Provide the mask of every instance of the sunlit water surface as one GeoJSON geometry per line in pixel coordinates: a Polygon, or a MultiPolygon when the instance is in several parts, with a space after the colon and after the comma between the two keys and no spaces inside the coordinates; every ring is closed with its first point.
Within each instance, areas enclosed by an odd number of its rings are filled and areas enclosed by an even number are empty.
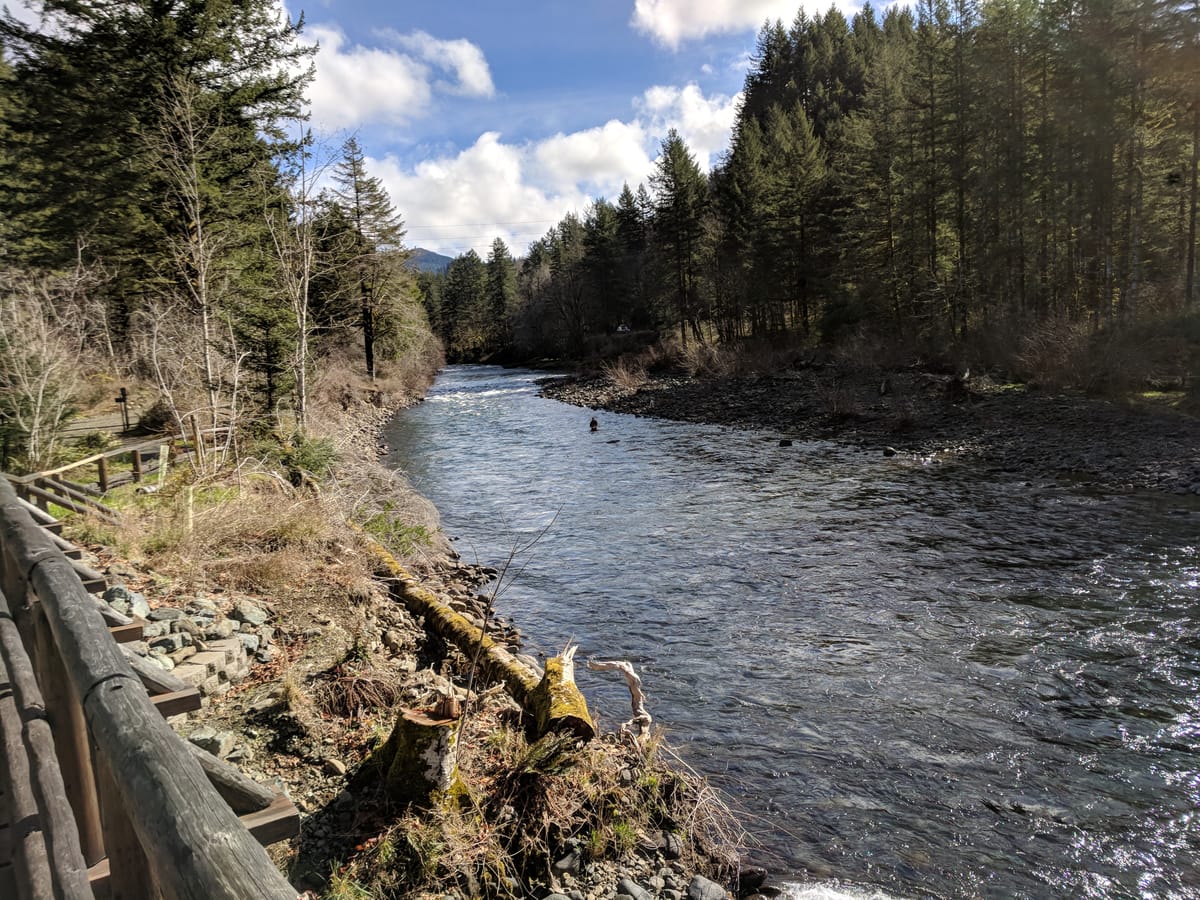
{"type": "MultiPolygon", "coordinates": [[[[652,712],[684,757],[730,795],[761,847],[756,855],[800,897],[833,897],[835,880],[856,896],[1200,897],[1200,507],[1178,498],[1088,495],[1054,483],[986,478],[968,465],[895,458],[819,442],[783,447],[770,435],[601,413],[599,432],[588,433],[589,411],[538,397],[533,372],[454,366],[441,375],[425,403],[401,413],[389,428],[390,458],[439,509],[464,558],[498,566],[513,548],[550,526],[535,548],[519,557],[500,607],[521,625],[530,651],[552,654],[573,638],[587,655],[631,659],[643,675],[652,712]]],[[[620,678],[580,671],[578,680],[609,728],[626,718],[629,697],[620,678]]]]}

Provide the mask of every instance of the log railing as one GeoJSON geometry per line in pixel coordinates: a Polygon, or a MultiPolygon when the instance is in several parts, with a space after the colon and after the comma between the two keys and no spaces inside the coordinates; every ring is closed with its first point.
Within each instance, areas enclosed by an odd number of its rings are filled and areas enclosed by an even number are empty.
{"type": "Polygon", "coordinates": [[[276,840],[294,830],[294,808],[214,759],[203,762],[169,726],[139,676],[115,640],[95,598],[88,594],[69,560],[4,478],[0,478],[0,723],[3,739],[0,777],[10,818],[0,842],[9,845],[12,887],[20,898],[191,898],[207,900],[254,898],[293,900],[297,895],[257,841],[276,840]],[[280,805],[291,808],[291,815],[278,815],[280,805]]]}
{"type": "Polygon", "coordinates": [[[169,461],[195,454],[204,457],[208,443],[216,444],[228,435],[228,428],[200,429],[194,423],[190,435],[158,438],[98,453],[58,467],[27,475],[5,475],[20,496],[46,512],[52,504],[74,513],[93,517],[112,525],[119,524],[115,513],[99,499],[111,489],[129,483],[141,483],[152,474],[162,472],[169,461]],[[129,470],[116,471],[116,466],[128,459],[129,470]],[[89,471],[94,466],[94,475],[89,471]]]}

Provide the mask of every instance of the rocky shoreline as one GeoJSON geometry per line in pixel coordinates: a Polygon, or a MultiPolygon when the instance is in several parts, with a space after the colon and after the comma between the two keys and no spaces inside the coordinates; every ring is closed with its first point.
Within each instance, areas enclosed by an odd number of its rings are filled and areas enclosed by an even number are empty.
{"type": "Polygon", "coordinates": [[[782,441],[834,440],[890,456],[901,455],[942,462],[966,460],[986,471],[1033,479],[1067,479],[1081,486],[1125,491],[1150,490],[1181,496],[1200,496],[1200,419],[1166,407],[1132,406],[1082,395],[1044,391],[1033,387],[993,383],[988,377],[965,379],[918,371],[852,371],[831,366],[811,366],[772,375],[733,377],[647,376],[637,388],[622,387],[605,375],[554,377],[542,381],[544,396],[593,409],[770,432],[782,441]]]}
{"type": "MultiPolygon", "coordinates": [[[[110,585],[103,598],[114,611],[147,619],[144,641],[128,649],[144,662],[199,688],[203,709],[173,718],[172,725],[195,745],[240,767],[251,778],[286,791],[301,811],[301,833],[287,844],[275,845],[271,853],[306,897],[343,897],[340,888],[355,873],[370,873],[376,847],[396,829],[397,812],[379,790],[355,779],[397,706],[421,706],[447,687],[467,700],[461,681],[464,659],[407,610],[384,581],[356,582],[349,591],[311,590],[292,598],[187,581],[158,573],[104,545],[91,544],[89,561],[106,572],[110,585]],[[377,700],[384,702],[381,717],[366,712],[377,700]]],[[[719,877],[697,835],[689,847],[670,826],[630,836],[619,854],[570,840],[548,842],[537,896],[561,900],[712,900],[728,897],[777,896],[762,870],[724,857],[719,864],[733,892],[707,876],[719,877]]],[[[424,520],[436,523],[436,511],[377,461],[385,451],[381,431],[395,412],[365,403],[346,410],[343,420],[328,430],[342,461],[336,477],[340,487],[388,508],[425,504],[424,520]]],[[[412,565],[426,590],[513,650],[520,651],[520,634],[514,624],[491,617],[487,594],[497,570],[463,564],[449,543],[437,532],[412,565]]],[[[647,784],[674,777],[660,760],[651,764],[625,735],[605,735],[570,751],[606,772],[611,795],[629,806],[664,801],[644,796],[647,784]]],[[[484,691],[477,714],[487,721],[517,720],[520,712],[501,690],[484,691]]],[[[403,895],[443,900],[494,894],[467,878],[433,891],[403,895]]],[[[465,752],[472,757],[489,753],[486,731],[465,752]]],[[[515,882],[494,896],[530,895],[515,882]]]]}

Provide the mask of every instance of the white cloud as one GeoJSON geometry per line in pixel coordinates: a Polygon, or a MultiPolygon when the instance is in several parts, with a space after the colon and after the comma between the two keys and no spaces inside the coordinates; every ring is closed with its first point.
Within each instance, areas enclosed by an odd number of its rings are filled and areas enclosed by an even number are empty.
{"type": "Polygon", "coordinates": [[[306,28],[306,35],[321,45],[316,58],[316,73],[309,92],[313,121],[319,128],[332,130],[358,126],[367,122],[397,122],[413,118],[425,112],[432,98],[429,67],[407,55],[392,51],[349,44],[343,32],[332,26],[317,25],[306,28]]]}
{"type": "Polygon", "coordinates": [[[601,126],[568,134],[559,133],[538,143],[532,154],[538,165],[538,177],[556,190],[573,189],[584,186],[593,194],[610,195],[618,191],[624,182],[641,180],[648,170],[651,160],[646,151],[647,132],[640,122],[625,123],[614,119],[601,126]]]}
{"type": "Polygon", "coordinates": [[[391,124],[406,122],[428,113],[435,93],[491,98],[495,92],[489,67],[480,48],[466,40],[440,40],[420,30],[409,35],[387,30],[377,35],[385,46],[368,47],[350,42],[344,32],[335,25],[318,24],[305,27],[305,38],[320,45],[315,62],[315,76],[309,92],[313,122],[320,130],[335,130],[382,123],[391,124]]]}
{"type": "Polygon", "coordinates": [[[671,86],[655,86],[646,91],[636,104],[648,115],[660,135],[671,127],[675,127],[688,144],[702,169],[707,171],[716,161],[715,156],[727,147],[732,128],[735,122],[741,94],[730,97],[719,95],[707,98],[696,84],[692,83],[682,88],[671,86]]]}
{"type": "Polygon", "coordinates": [[[383,181],[395,205],[411,228],[406,243],[455,256],[472,247],[485,258],[493,238],[502,237],[512,250],[520,254],[531,241],[554,224],[569,209],[582,207],[587,198],[575,191],[559,194],[530,183],[531,155],[528,147],[504,144],[497,132],[488,132],[480,136],[474,145],[452,157],[423,161],[409,171],[393,157],[368,162],[369,170],[383,181]]]}
{"type": "MultiPolygon", "coordinates": [[[[701,38],[709,34],[759,29],[765,21],[780,19],[787,25],[793,21],[800,6],[806,5],[810,14],[823,14],[828,7],[828,3],[817,2],[802,4],[794,0],[636,0],[631,25],[669,47],[676,48],[685,40],[701,38]]],[[[853,0],[837,0],[834,4],[845,14],[852,15],[862,4],[853,0]]]]}
{"type": "Polygon", "coordinates": [[[634,186],[651,176],[661,140],[672,126],[678,130],[705,171],[727,145],[740,96],[705,96],[694,83],[682,87],[655,86],[634,101],[635,117],[630,121],[611,120],[604,125],[524,143],[505,143],[498,132],[486,132],[469,148],[450,156],[427,160],[407,169],[394,157],[368,162],[368,169],[381,179],[410,227],[407,243],[455,256],[471,247],[484,257],[494,237],[501,236],[517,255],[571,210],[581,213],[597,194],[614,201],[624,182],[634,186]]]}
{"type": "Polygon", "coordinates": [[[449,40],[438,40],[422,30],[408,36],[385,30],[384,35],[389,36],[400,46],[414,52],[423,60],[439,69],[454,71],[457,82],[439,81],[438,86],[448,92],[464,96],[491,97],[496,94],[489,67],[481,49],[465,39],[449,40]]]}
{"type": "Polygon", "coordinates": [[[703,37],[708,34],[759,28],[766,20],[780,19],[789,23],[795,16],[798,4],[795,0],[636,0],[631,25],[670,47],[676,47],[685,40],[703,37]]]}

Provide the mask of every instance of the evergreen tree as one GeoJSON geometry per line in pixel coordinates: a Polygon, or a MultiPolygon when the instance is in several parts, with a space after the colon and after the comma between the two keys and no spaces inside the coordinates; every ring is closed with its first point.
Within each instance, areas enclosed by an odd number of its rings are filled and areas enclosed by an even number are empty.
{"type": "Polygon", "coordinates": [[[699,288],[702,223],[707,197],[706,179],[683,140],[672,128],[663,142],[655,173],[651,178],[655,202],[654,230],[662,286],[678,323],[682,342],[686,347],[689,327],[696,340],[704,342],[700,324],[704,310],[699,288]]]}
{"type": "Polygon", "coordinates": [[[487,292],[487,267],[473,249],[453,259],[447,269],[442,294],[442,331],[447,351],[452,359],[471,361],[479,359],[488,344],[489,315],[487,292]]]}
{"type": "MultiPolygon", "coordinates": [[[[72,266],[81,252],[85,262],[100,261],[112,274],[113,321],[126,326],[139,301],[157,292],[173,267],[171,242],[187,224],[185,211],[157,201],[170,191],[170,175],[162,170],[154,148],[164,130],[164,119],[181,85],[192,85],[209,134],[222,148],[206,158],[198,178],[205,186],[209,222],[259,222],[258,174],[269,162],[281,119],[299,116],[309,72],[303,64],[314,51],[295,42],[301,23],[291,23],[270,0],[153,0],[88,4],[65,0],[41,0],[35,9],[54,23],[52,28],[29,27],[6,13],[0,20],[0,40],[12,61],[11,109],[6,119],[8,153],[0,162],[0,211],[11,227],[9,250],[22,263],[52,269],[72,266]]],[[[251,252],[252,238],[237,249],[251,252]]]]}
{"type": "Polygon", "coordinates": [[[504,241],[498,236],[493,242],[486,266],[486,291],[485,302],[487,307],[489,336],[487,344],[490,350],[497,351],[507,347],[510,341],[511,319],[516,292],[516,265],[504,241]]]}
{"type": "Polygon", "coordinates": [[[367,174],[364,154],[353,136],[343,145],[343,154],[333,173],[334,194],[349,224],[353,282],[357,295],[367,376],[374,379],[376,372],[376,342],[380,316],[398,291],[402,273],[404,228],[401,217],[394,208],[381,180],[367,174]]]}

